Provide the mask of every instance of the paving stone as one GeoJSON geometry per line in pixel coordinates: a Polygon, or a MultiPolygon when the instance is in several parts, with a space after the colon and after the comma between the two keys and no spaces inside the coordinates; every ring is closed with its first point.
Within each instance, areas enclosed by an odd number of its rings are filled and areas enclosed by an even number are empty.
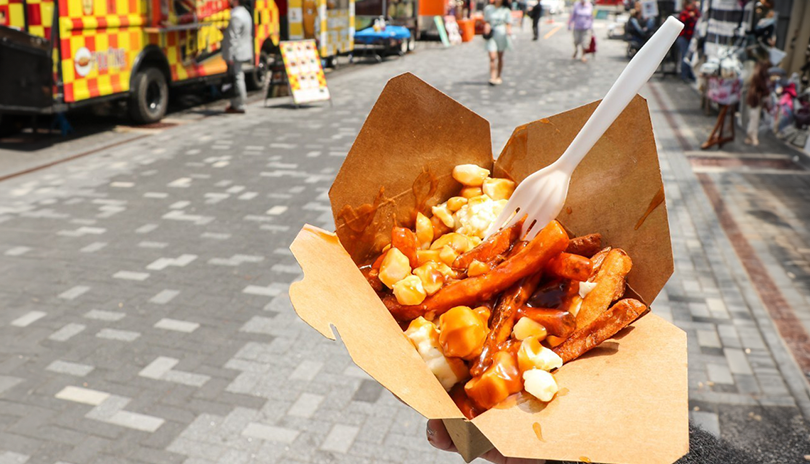
{"type": "Polygon", "coordinates": [[[93,405],[97,406],[107,399],[110,395],[107,393],[79,387],[68,386],[56,394],[56,398],[80,403],[93,405]]]}
{"type": "Polygon", "coordinates": [[[113,274],[113,278],[125,280],[144,281],[149,277],[150,273],[127,271],[119,271],[113,274]]]}
{"type": "Polygon", "coordinates": [[[703,347],[722,348],[722,345],[718,337],[717,333],[713,330],[697,330],[698,343],[703,347]]]}
{"type": "Polygon", "coordinates": [[[23,382],[24,379],[12,376],[0,375],[0,394],[2,394],[6,391],[10,389],[23,382]]]}
{"type": "Polygon", "coordinates": [[[718,415],[715,413],[700,411],[690,411],[690,420],[693,424],[720,439],[720,428],[718,415]]]}
{"type": "Polygon", "coordinates": [[[266,425],[258,423],[250,423],[242,432],[243,436],[265,440],[284,443],[292,443],[299,434],[299,431],[287,429],[279,427],[266,425]]]}
{"type": "Polygon", "coordinates": [[[47,366],[46,369],[55,372],[81,377],[83,377],[90,373],[95,367],[87,365],[57,360],[47,366]]]}
{"type": "Polygon", "coordinates": [[[131,342],[135,340],[142,335],[138,332],[130,331],[106,328],[104,328],[96,334],[97,337],[111,340],[115,340],[127,342],[131,342]]]}
{"type": "Polygon", "coordinates": [[[73,323],[69,323],[60,329],[49,336],[49,339],[56,341],[62,342],[66,341],[85,330],[86,326],[82,324],[73,323]]]}
{"type": "Polygon", "coordinates": [[[68,300],[72,300],[82,295],[91,289],[90,287],[84,286],[76,286],[68,290],[67,290],[59,295],[59,298],[67,299],[68,300]]]}
{"type": "Polygon", "coordinates": [[[323,450],[344,453],[348,451],[359,431],[358,427],[336,424],[329,433],[320,448],[323,450]]]}
{"type": "Polygon", "coordinates": [[[742,350],[731,348],[725,348],[724,350],[728,363],[730,369],[732,373],[737,374],[752,375],[753,373],[744,353],[742,350]]]}
{"type": "Polygon", "coordinates": [[[119,312],[96,310],[91,310],[84,314],[85,318],[111,322],[118,321],[124,318],[126,315],[125,313],[119,312]]]}
{"type": "Polygon", "coordinates": [[[139,372],[139,375],[148,378],[160,379],[163,375],[171,370],[180,361],[176,359],[165,357],[159,357],[139,372]]]}
{"type": "Polygon", "coordinates": [[[21,256],[25,254],[30,251],[31,251],[31,247],[20,246],[16,246],[18,247],[13,247],[6,250],[4,254],[7,256],[21,256]]]}
{"type": "Polygon", "coordinates": [[[325,398],[323,396],[307,393],[302,393],[296,401],[295,401],[287,412],[288,415],[306,418],[309,418],[313,416],[325,398]]]}
{"type": "Polygon", "coordinates": [[[716,364],[707,364],[707,369],[709,380],[716,383],[725,384],[733,384],[734,382],[731,372],[726,365],[716,364]]]}
{"type": "Polygon", "coordinates": [[[160,328],[160,329],[176,331],[188,333],[194,332],[198,327],[199,329],[200,324],[192,322],[178,320],[166,318],[163,318],[154,325],[155,328],[160,328]]]}
{"type": "Polygon", "coordinates": [[[152,303],[157,304],[164,305],[168,303],[174,299],[181,291],[175,290],[171,290],[167,289],[162,291],[153,297],[149,301],[152,303]]]}
{"type": "Polygon", "coordinates": [[[0,451],[0,464],[24,464],[29,461],[30,457],[29,455],[26,455],[9,451],[0,451]]]}
{"type": "Polygon", "coordinates": [[[24,315],[12,321],[11,324],[12,326],[21,327],[26,327],[32,324],[42,318],[48,315],[47,313],[40,311],[30,311],[24,315]]]}

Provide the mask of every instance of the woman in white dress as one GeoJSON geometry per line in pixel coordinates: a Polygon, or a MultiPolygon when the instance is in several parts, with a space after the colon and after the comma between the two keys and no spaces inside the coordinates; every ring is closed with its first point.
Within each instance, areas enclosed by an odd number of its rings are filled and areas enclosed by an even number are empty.
{"type": "Polygon", "coordinates": [[[486,23],[484,31],[485,35],[489,37],[486,41],[486,49],[489,53],[490,67],[490,85],[498,85],[502,83],[501,75],[502,73],[504,52],[512,47],[511,42],[511,36],[512,32],[511,27],[512,17],[510,0],[494,0],[491,4],[487,5],[484,10],[484,19],[486,23]]]}

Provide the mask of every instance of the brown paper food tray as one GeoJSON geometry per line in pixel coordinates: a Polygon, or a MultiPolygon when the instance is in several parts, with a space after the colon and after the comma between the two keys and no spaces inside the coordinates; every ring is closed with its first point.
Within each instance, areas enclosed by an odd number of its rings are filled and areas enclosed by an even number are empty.
{"type": "MultiPolygon", "coordinates": [[[[618,463],[671,463],[688,452],[687,359],[685,333],[652,313],[579,359],[563,366],[555,375],[561,390],[548,405],[521,393],[470,421],[466,420],[412,346],[356,266],[374,257],[389,240],[393,223],[410,224],[416,209],[429,208],[456,193],[460,187],[449,174],[455,165],[469,163],[492,168],[495,176],[520,180],[559,157],[592,112],[598,102],[518,127],[493,166],[488,122],[409,73],[391,80],[374,106],[329,192],[337,230],[337,235],[306,225],[290,247],[304,272],[304,280],[290,286],[291,301],[299,316],[329,339],[336,338],[331,326],[336,328],[355,363],[402,400],[427,418],[443,419],[453,440],[467,462],[495,446],[504,456],[618,463]],[[534,424],[539,423],[541,433],[536,435],[534,424]]],[[[637,96],[582,162],[572,178],[567,202],[559,219],[573,234],[602,233],[605,243],[626,249],[635,264],[628,278],[629,291],[647,303],[653,301],[674,270],[663,188],[651,124],[645,100],[637,96]]]]}

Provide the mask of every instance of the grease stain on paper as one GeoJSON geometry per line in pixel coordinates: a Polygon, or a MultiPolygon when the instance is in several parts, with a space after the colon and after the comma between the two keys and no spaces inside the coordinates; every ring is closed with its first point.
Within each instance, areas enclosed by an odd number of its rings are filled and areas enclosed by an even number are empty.
{"type": "Polygon", "coordinates": [[[384,200],[384,187],[381,187],[372,204],[364,204],[354,209],[351,205],[344,205],[341,209],[337,217],[336,228],[345,227],[349,230],[348,239],[343,245],[353,258],[358,247],[364,243],[364,237],[367,230],[373,223],[377,212],[384,200]]]}
{"type": "Polygon", "coordinates": [[[415,201],[415,208],[412,214],[412,220],[414,224],[417,213],[424,213],[428,206],[428,202],[434,197],[438,189],[438,180],[429,169],[424,169],[415,180],[412,185],[412,190],[415,201]]]}
{"type": "Polygon", "coordinates": [[[538,422],[534,422],[532,428],[536,436],[537,436],[538,440],[545,442],[545,441],[542,435],[542,431],[541,424],[538,422]]]}
{"type": "Polygon", "coordinates": [[[663,184],[659,190],[654,196],[651,200],[647,210],[635,225],[634,230],[638,230],[643,224],[649,215],[660,205],[665,201],[665,196],[663,184]]]}

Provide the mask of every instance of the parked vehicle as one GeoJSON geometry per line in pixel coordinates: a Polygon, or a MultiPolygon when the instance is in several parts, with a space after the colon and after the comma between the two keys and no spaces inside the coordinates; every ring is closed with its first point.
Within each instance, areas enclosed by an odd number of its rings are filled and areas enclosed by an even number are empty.
{"type": "Polygon", "coordinates": [[[566,5],[565,0],[539,0],[545,14],[550,14],[555,15],[564,13],[566,9],[566,5]]]}
{"type": "MultiPolygon", "coordinates": [[[[227,77],[227,65],[221,55],[223,31],[229,22],[230,9],[226,0],[133,0],[125,1],[63,0],[0,0],[0,11],[8,11],[0,30],[0,117],[17,114],[45,114],[63,112],[75,107],[115,99],[127,99],[130,117],[137,123],[155,123],[165,116],[170,88],[195,82],[220,82],[227,77]]],[[[247,0],[243,2],[254,18],[254,60],[246,70],[247,85],[256,88],[261,87],[265,72],[279,41],[279,21],[278,10],[273,0],[247,0]]]]}

